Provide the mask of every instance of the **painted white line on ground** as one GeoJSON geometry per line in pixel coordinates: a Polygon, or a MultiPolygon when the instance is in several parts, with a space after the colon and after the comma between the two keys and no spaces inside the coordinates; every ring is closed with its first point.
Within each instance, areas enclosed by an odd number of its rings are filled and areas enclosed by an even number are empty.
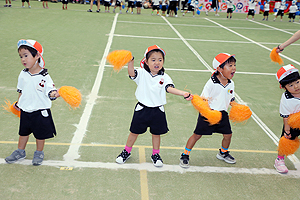
{"type": "Polygon", "coordinates": [[[67,153],[63,156],[64,160],[69,161],[80,158],[79,151],[80,146],[78,145],[71,145],[74,144],[78,144],[82,143],[83,138],[86,132],[87,127],[89,119],[90,118],[93,107],[95,104],[98,97],[97,95],[100,87],[103,75],[105,63],[106,63],[106,58],[109,52],[111,46],[116,25],[118,16],[118,14],[116,14],[114,18],[114,19],[105,50],[102,59],[100,63],[98,72],[91,92],[89,96],[87,98],[87,102],[82,115],[79,123],[72,139],[71,144],[69,148],[67,153]]]}
{"type": "MultiPolygon", "coordinates": [[[[166,172],[185,173],[189,173],[187,172],[194,173],[222,173],[239,174],[262,175],[276,175],[281,176],[275,169],[259,168],[251,168],[225,167],[203,166],[191,166],[186,169],[184,169],[178,165],[171,165],[165,164],[160,168],[156,167],[151,163],[128,163],[124,164],[97,162],[72,161],[64,161],[44,160],[42,166],[50,166],[59,168],[62,167],[86,168],[90,168],[116,170],[145,170],[149,172],[166,172]]],[[[288,174],[281,175],[287,177],[300,178],[300,171],[294,170],[289,170],[288,174]]],[[[28,165],[32,165],[32,160],[26,159],[19,162],[13,163],[15,164],[28,165]]],[[[6,164],[3,158],[0,158],[0,164],[6,164]]]]}
{"type": "Polygon", "coordinates": [[[250,22],[258,24],[264,26],[268,27],[268,28],[283,32],[289,34],[293,35],[294,33],[289,32],[285,30],[281,29],[271,26],[258,22],[251,20],[249,20],[250,22]]]}
{"type": "MultiPolygon", "coordinates": [[[[255,41],[232,30],[214,21],[207,18],[205,19],[227,30],[247,40],[265,49],[269,51],[273,50],[255,41]]],[[[285,58],[295,63],[300,66],[300,63],[297,61],[284,55],[281,53],[280,55],[284,58],[285,58]]]]}

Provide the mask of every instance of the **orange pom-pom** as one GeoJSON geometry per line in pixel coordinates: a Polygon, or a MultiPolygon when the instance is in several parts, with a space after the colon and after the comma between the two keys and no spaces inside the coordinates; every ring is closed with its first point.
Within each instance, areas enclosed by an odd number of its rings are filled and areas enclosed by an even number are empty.
{"type": "Polygon", "coordinates": [[[16,102],[15,101],[12,105],[9,100],[6,99],[5,104],[7,105],[3,106],[5,105],[1,105],[5,110],[14,114],[18,117],[20,117],[20,109],[16,107],[15,106],[16,102]]]}
{"type": "Polygon", "coordinates": [[[288,123],[290,126],[291,127],[294,129],[300,129],[300,112],[292,114],[288,117],[288,123]]]}
{"type": "Polygon", "coordinates": [[[130,51],[126,50],[115,50],[108,54],[107,58],[106,58],[109,63],[113,65],[113,68],[114,70],[119,72],[123,67],[125,65],[132,59],[132,53],[130,51]]]}
{"type": "Polygon", "coordinates": [[[229,119],[234,122],[242,122],[249,119],[251,117],[252,113],[252,112],[248,106],[236,103],[237,102],[233,102],[231,103],[232,107],[229,113],[229,119]]]}
{"type": "Polygon", "coordinates": [[[286,156],[294,154],[297,150],[299,148],[300,144],[298,137],[297,136],[295,140],[292,140],[288,139],[283,136],[282,136],[279,141],[278,148],[278,154],[280,155],[284,155],[286,156]]]}
{"type": "Polygon", "coordinates": [[[274,48],[273,49],[270,54],[270,57],[273,62],[276,62],[281,65],[284,64],[283,60],[282,59],[278,53],[276,51],[277,48],[276,47],[274,48]]]}
{"type": "Polygon", "coordinates": [[[221,112],[216,110],[212,110],[209,106],[208,100],[207,100],[203,98],[198,95],[193,95],[193,100],[192,98],[191,102],[196,110],[198,110],[201,115],[206,118],[210,125],[214,125],[219,123],[222,117],[222,113],[221,112]]]}
{"type": "Polygon", "coordinates": [[[78,108],[81,103],[82,96],[81,95],[80,91],[74,87],[70,86],[62,86],[58,91],[60,96],[70,105],[73,109],[78,108]]]}

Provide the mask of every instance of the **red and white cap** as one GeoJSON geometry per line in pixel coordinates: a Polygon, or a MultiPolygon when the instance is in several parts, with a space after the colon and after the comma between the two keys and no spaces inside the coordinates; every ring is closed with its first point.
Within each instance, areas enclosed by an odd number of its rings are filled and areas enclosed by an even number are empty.
{"type": "Polygon", "coordinates": [[[39,66],[43,69],[45,66],[45,62],[42,55],[43,55],[43,49],[42,45],[38,42],[37,41],[28,39],[29,40],[22,39],[18,41],[17,46],[18,44],[18,50],[19,48],[19,47],[23,45],[28,46],[35,49],[39,52],[40,56],[41,60],[40,58],[39,66]]]}
{"type": "Polygon", "coordinates": [[[144,58],[141,60],[140,65],[143,69],[144,65],[144,63],[146,59],[146,56],[150,51],[158,49],[159,50],[164,54],[164,57],[166,55],[165,51],[157,45],[153,45],[153,46],[148,47],[145,52],[144,54],[144,58]]]}
{"type": "Polygon", "coordinates": [[[219,53],[214,59],[212,64],[214,69],[216,70],[217,68],[218,67],[226,61],[231,57],[235,57],[235,55],[231,55],[227,53],[219,53]]]}
{"type": "Polygon", "coordinates": [[[293,72],[298,72],[298,69],[296,68],[291,64],[284,66],[282,66],[277,72],[276,77],[279,82],[290,74],[295,73],[293,72]]]}

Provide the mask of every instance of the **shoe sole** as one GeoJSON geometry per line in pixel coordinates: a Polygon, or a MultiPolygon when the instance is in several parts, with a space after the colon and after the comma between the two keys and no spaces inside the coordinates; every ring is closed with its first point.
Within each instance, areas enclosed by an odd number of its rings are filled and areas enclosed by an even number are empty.
{"type": "Polygon", "coordinates": [[[40,163],[32,163],[33,166],[38,166],[42,164],[42,162],[40,163]]]}
{"type": "Polygon", "coordinates": [[[189,168],[190,166],[191,165],[182,163],[182,161],[183,160],[179,159],[180,161],[180,165],[179,163],[180,167],[185,168],[189,168]]]}
{"type": "Polygon", "coordinates": [[[152,161],[154,166],[157,167],[162,167],[163,165],[162,161],[161,164],[157,163],[155,164],[152,158],[151,157],[151,161],[152,161]]]}
{"type": "Polygon", "coordinates": [[[231,164],[235,164],[237,162],[235,161],[229,161],[224,158],[218,154],[217,155],[216,157],[220,160],[222,160],[226,162],[227,163],[231,164]]]}
{"type": "Polygon", "coordinates": [[[278,173],[283,174],[287,174],[289,172],[287,171],[288,172],[283,172],[278,170],[274,164],[274,167],[278,173]]]}
{"type": "Polygon", "coordinates": [[[7,161],[5,158],[6,163],[10,164],[18,162],[24,160],[26,157],[22,158],[21,158],[17,160],[13,161],[7,161]]]}

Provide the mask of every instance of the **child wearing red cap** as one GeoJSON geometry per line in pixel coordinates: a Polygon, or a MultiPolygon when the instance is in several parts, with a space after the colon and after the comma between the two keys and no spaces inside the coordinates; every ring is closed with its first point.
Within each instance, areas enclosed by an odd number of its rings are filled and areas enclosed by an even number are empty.
{"type": "Polygon", "coordinates": [[[157,45],[154,45],[147,48],[145,52],[144,57],[140,63],[141,68],[137,69],[134,69],[134,57],[128,64],[128,74],[131,79],[136,82],[137,86],[135,94],[138,101],[136,105],[130,128],[130,133],[124,150],[120,153],[116,159],[116,163],[123,164],[130,157],[132,148],[138,136],[146,132],[148,127],[150,127],[150,132],[152,135],[152,139],[153,149],[151,157],[154,166],[159,167],[163,166],[163,162],[159,154],[160,150],[160,135],[167,133],[169,129],[168,129],[164,107],[166,103],[166,92],[169,93],[182,96],[187,100],[193,99],[190,93],[176,89],[171,78],[166,74],[163,66],[165,59],[165,51],[157,45]]]}
{"type": "Polygon", "coordinates": [[[33,40],[22,40],[24,39],[18,41],[18,51],[22,64],[25,68],[21,72],[18,78],[17,90],[19,93],[19,97],[15,107],[21,111],[20,120],[18,149],[4,160],[8,163],[13,163],[17,161],[25,159],[26,156],[25,149],[30,134],[32,133],[36,139],[36,144],[37,148],[34,154],[32,162],[33,165],[41,165],[44,157],[44,153],[43,151],[45,140],[55,136],[56,132],[50,109],[51,107],[51,101],[60,96],[57,91],[51,78],[46,69],[44,69],[45,65],[43,57],[43,48],[41,44],[33,40]]]}
{"type": "Polygon", "coordinates": [[[219,123],[214,125],[210,125],[206,118],[199,113],[197,124],[193,134],[188,140],[184,151],[181,155],[180,160],[180,166],[184,168],[189,168],[189,155],[192,149],[198,140],[204,135],[211,135],[214,133],[219,133],[223,134],[223,138],[221,146],[217,155],[217,158],[231,164],[237,163],[236,162],[235,158],[230,155],[228,149],[231,142],[232,132],[227,111],[228,107],[234,100],[234,82],[230,79],[232,79],[236,71],[236,62],[235,55],[231,55],[227,53],[220,53],[214,58],[213,63],[213,68],[216,70],[211,77],[207,82],[203,89],[201,96],[209,100],[209,105],[211,109],[220,111],[222,115],[222,119],[219,123]]]}
{"type": "MultiPolygon", "coordinates": [[[[282,133],[281,137],[285,137],[290,144],[286,144],[290,147],[292,141],[297,139],[300,134],[300,130],[292,128],[288,122],[289,116],[300,111],[300,76],[298,70],[293,65],[289,64],[280,68],[277,73],[276,77],[279,82],[281,87],[285,89],[285,91],[282,95],[280,103],[280,115],[283,119],[283,126],[282,133]]],[[[285,165],[284,159],[284,155],[280,153],[281,151],[282,141],[280,138],[278,152],[278,156],[275,160],[274,168],[280,173],[286,173],[289,171],[285,165]]]]}

